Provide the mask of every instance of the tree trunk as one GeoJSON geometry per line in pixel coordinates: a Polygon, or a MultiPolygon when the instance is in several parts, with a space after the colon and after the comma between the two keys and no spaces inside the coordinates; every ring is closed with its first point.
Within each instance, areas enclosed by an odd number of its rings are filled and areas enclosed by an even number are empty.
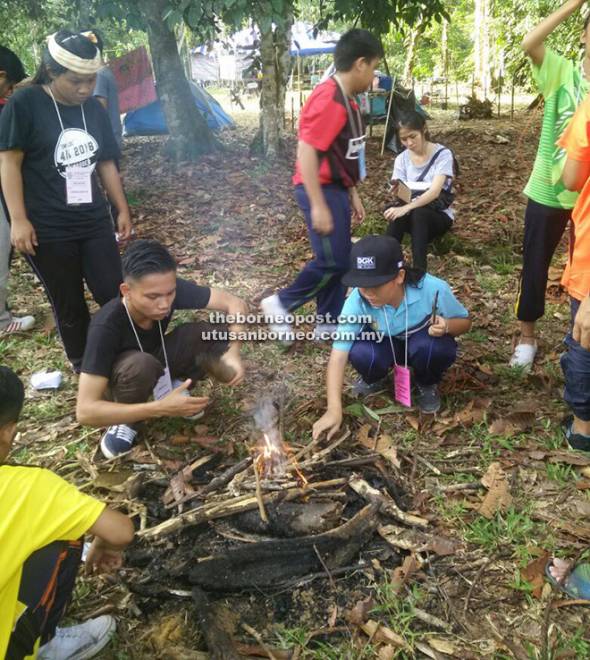
{"type": "Polygon", "coordinates": [[[291,28],[293,21],[293,6],[291,2],[284,4],[285,12],[282,25],[278,25],[274,28],[269,18],[272,14],[272,4],[266,0],[260,3],[260,17],[259,26],[261,35],[260,48],[263,75],[260,104],[261,108],[260,117],[260,126],[251,146],[252,151],[263,155],[271,161],[285,154],[285,145],[283,135],[286,89],[290,68],[291,60],[289,52],[291,39],[291,28]]]}
{"type": "Polygon", "coordinates": [[[170,133],[167,149],[175,161],[188,161],[197,159],[201,155],[212,151],[217,147],[217,142],[205,119],[195,106],[188,82],[185,76],[182,63],[178,51],[174,32],[170,30],[162,17],[164,9],[167,5],[167,0],[145,0],[142,4],[147,26],[148,37],[158,94],[170,133]]]}
{"type": "Polygon", "coordinates": [[[475,0],[474,13],[474,28],[473,41],[474,45],[473,54],[474,71],[473,78],[476,84],[481,83],[481,73],[482,69],[481,65],[482,45],[482,24],[483,0],[475,0]]]}
{"type": "Polygon", "coordinates": [[[418,38],[421,31],[421,25],[419,24],[414,27],[412,27],[409,35],[403,74],[404,85],[410,89],[413,85],[413,68],[415,63],[416,51],[417,53],[416,47],[418,38]]]}
{"type": "Polygon", "coordinates": [[[92,4],[91,0],[79,0],[78,5],[78,28],[86,30],[91,28],[94,23],[93,17],[92,4]]]}
{"type": "Polygon", "coordinates": [[[491,80],[491,76],[490,69],[491,65],[490,52],[490,32],[489,28],[490,24],[490,4],[489,0],[483,0],[482,23],[482,55],[481,59],[482,75],[482,80],[484,99],[487,98],[491,80]]]}
{"type": "Polygon", "coordinates": [[[444,77],[445,91],[444,98],[443,109],[447,109],[448,105],[448,29],[448,20],[443,19],[442,27],[441,44],[442,73],[444,77]]]}

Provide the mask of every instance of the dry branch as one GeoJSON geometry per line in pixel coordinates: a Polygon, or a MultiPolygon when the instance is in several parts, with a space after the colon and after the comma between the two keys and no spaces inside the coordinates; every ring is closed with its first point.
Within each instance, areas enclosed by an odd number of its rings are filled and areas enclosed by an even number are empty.
{"type": "MultiPolygon", "coordinates": [[[[173,533],[185,527],[196,525],[215,519],[229,516],[259,507],[256,496],[245,495],[223,501],[206,504],[167,520],[153,527],[145,529],[137,533],[138,537],[148,539],[158,539],[173,533]]],[[[341,478],[310,484],[303,488],[291,488],[281,492],[267,494],[262,496],[264,503],[282,500],[291,500],[303,495],[308,496],[317,490],[345,484],[348,480],[341,478]]]]}
{"type": "Polygon", "coordinates": [[[378,490],[372,487],[364,480],[355,475],[349,479],[348,485],[358,494],[366,500],[370,502],[375,502],[381,504],[381,512],[409,526],[415,526],[423,528],[427,527],[429,523],[426,519],[405,512],[401,510],[390,496],[382,493],[378,490]]]}

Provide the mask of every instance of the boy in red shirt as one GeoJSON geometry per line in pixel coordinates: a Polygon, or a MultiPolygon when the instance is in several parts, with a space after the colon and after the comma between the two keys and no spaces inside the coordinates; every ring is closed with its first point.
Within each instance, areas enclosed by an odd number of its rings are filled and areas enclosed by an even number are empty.
{"type": "Polygon", "coordinates": [[[291,285],[261,301],[262,310],[271,323],[271,329],[281,341],[290,341],[293,337],[288,315],[314,297],[317,302],[317,315],[316,336],[321,339],[324,334],[336,328],[337,318],[343,306],[346,289],[341,283],[341,276],[347,271],[351,244],[351,213],[361,222],[366,215],[355,185],[365,177],[365,139],[364,126],[354,96],[370,88],[376,67],[383,54],[380,42],[367,30],[351,29],[340,38],[334,53],[335,74],[315,88],[302,110],[299,123],[299,136],[296,169],[293,180],[297,202],[304,213],[314,257],[302,270],[291,285]]]}

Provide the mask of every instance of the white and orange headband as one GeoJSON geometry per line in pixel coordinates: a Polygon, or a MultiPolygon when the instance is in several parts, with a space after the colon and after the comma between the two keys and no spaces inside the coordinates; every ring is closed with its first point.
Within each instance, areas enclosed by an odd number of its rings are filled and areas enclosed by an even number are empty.
{"type": "MultiPolygon", "coordinates": [[[[52,58],[59,64],[65,68],[79,74],[86,75],[95,74],[103,65],[102,56],[97,46],[96,50],[96,56],[92,59],[84,59],[70,52],[57,43],[55,37],[55,33],[47,38],[47,47],[52,58]]],[[[95,35],[91,32],[80,33],[94,43],[96,39],[95,35]]]]}

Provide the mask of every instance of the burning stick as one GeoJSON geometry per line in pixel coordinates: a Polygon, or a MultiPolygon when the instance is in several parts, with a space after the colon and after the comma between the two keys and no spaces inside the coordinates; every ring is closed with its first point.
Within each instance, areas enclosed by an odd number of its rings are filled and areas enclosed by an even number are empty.
{"type": "Polygon", "coordinates": [[[265,523],[268,523],[268,518],[262,497],[261,486],[260,481],[259,466],[261,455],[255,460],[254,466],[254,470],[256,482],[256,497],[258,502],[258,506],[261,520],[265,523]]]}
{"type": "Polygon", "coordinates": [[[255,466],[260,473],[257,478],[261,476],[266,480],[285,477],[287,469],[287,456],[279,426],[279,411],[271,399],[265,398],[253,414],[255,422],[262,435],[257,448],[258,455],[255,461],[255,466]]]}

